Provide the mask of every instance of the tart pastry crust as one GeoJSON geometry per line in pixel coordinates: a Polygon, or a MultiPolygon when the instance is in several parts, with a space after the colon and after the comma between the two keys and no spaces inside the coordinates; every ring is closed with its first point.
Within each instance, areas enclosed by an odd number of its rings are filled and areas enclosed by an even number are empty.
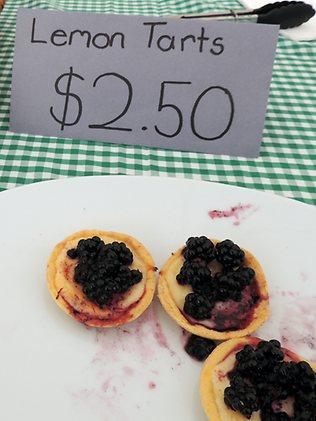
{"type": "Polygon", "coordinates": [[[72,234],[56,245],[49,259],[47,267],[47,280],[48,288],[54,300],[63,311],[78,321],[86,325],[94,327],[115,327],[132,321],[139,317],[147,308],[150,304],[153,298],[156,286],[155,265],[153,260],[150,254],[144,246],[136,239],[126,234],[109,231],[93,230],[84,230],[72,234]],[[143,278],[140,284],[132,286],[130,290],[123,294],[121,299],[113,306],[107,306],[101,309],[98,305],[86,298],[82,291],[80,286],[74,280],[74,271],[77,261],[70,259],[67,255],[68,250],[77,246],[79,240],[90,238],[94,236],[98,236],[106,243],[117,241],[125,243],[133,254],[134,260],[131,266],[132,269],[138,269],[143,273],[143,278]]]}
{"type": "MultiPolygon", "coordinates": [[[[196,324],[190,323],[178,307],[172,295],[170,288],[170,280],[175,279],[184,261],[182,254],[183,247],[171,255],[160,272],[158,284],[158,295],[161,303],[167,313],[184,329],[196,335],[210,339],[223,340],[249,335],[261,326],[269,318],[269,297],[266,279],[262,268],[260,264],[253,254],[246,250],[242,249],[245,253],[245,265],[254,269],[256,273],[256,280],[260,296],[259,302],[254,307],[252,318],[248,325],[244,328],[237,330],[231,330],[219,331],[207,327],[197,323],[196,324]]],[[[215,239],[210,240],[215,244],[219,242],[215,239]]],[[[179,285],[179,288],[187,288],[187,286],[179,285]]]]}

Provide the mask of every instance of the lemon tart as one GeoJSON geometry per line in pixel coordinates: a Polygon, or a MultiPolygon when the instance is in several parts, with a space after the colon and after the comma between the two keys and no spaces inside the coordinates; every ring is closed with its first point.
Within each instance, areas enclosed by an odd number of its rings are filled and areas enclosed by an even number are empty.
{"type": "Polygon", "coordinates": [[[128,235],[120,233],[96,230],[84,230],[71,235],[56,245],[49,259],[47,270],[47,281],[49,290],[54,300],[62,310],[78,321],[88,326],[103,327],[115,327],[134,320],[142,314],[150,304],[154,295],[156,283],[154,262],[150,254],[142,244],[134,238],[128,235]]]}
{"type": "Polygon", "coordinates": [[[190,237],[185,245],[171,255],[160,272],[158,287],[159,298],[166,312],[184,329],[198,336],[218,340],[224,340],[229,338],[246,336],[257,329],[269,316],[269,299],[266,279],[262,268],[257,259],[249,251],[242,249],[230,240],[218,241],[203,237],[190,237]]]}
{"type": "Polygon", "coordinates": [[[200,393],[202,405],[209,420],[214,421],[243,421],[248,419],[252,421],[307,420],[311,421],[315,419],[316,411],[315,403],[316,399],[316,385],[315,364],[308,363],[301,357],[290,351],[281,347],[279,342],[275,340],[267,341],[252,337],[247,337],[228,340],[218,345],[205,362],[201,372],[200,383],[200,393]]]}

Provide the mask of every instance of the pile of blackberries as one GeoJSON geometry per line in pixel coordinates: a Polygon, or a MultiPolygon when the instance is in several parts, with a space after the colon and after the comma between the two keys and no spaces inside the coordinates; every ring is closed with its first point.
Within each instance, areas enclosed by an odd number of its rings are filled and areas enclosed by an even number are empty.
{"type": "Polygon", "coordinates": [[[191,285],[193,292],[187,295],[185,299],[184,310],[185,313],[197,320],[210,319],[212,310],[216,302],[229,300],[240,301],[242,297],[242,293],[245,287],[251,284],[255,276],[255,271],[249,267],[243,266],[245,254],[238,245],[229,240],[225,240],[214,245],[211,240],[204,236],[199,237],[192,237],[188,239],[182,253],[185,261],[177,277],[178,283],[182,285],[191,285]],[[223,268],[221,272],[217,273],[213,276],[208,265],[214,259],[221,263],[223,268]]]}
{"type": "Polygon", "coordinates": [[[124,243],[116,242],[105,244],[99,237],[95,236],[88,239],[79,241],[75,249],[68,250],[67,254],[70,259],[79,259],[75,269],[74,278],[75,282],[81,285],[84,295],[91,301],[96,303],[101,308],[111,304],[115,298],[129,290],[129,288],[138,283],[142,280],[142,273],[138,270],[132,270],[128,267],[133,263],[133,254],[124,243]]]}
{"type": "Polygon", "coordinates": [[[284,353],[278,341],[271,340],[269,341],[261,341],[256,348],[248,344],[236,354],[236,363],[234,369],[229,373],[230,385],[224,392],[224,402],[232,409],[241,413],[249,419],[254,411],[261,410],[261,419],[265,421],[281,421],[285,420],[304,421],[316,421],[316,375],[308,363],[304,361],[299,362],[289,361],[284,361],[284,353]],[[294,398],[294,418],[283,411],[275,412],[272,404],[279,403],[289,397],[294,398]]]}

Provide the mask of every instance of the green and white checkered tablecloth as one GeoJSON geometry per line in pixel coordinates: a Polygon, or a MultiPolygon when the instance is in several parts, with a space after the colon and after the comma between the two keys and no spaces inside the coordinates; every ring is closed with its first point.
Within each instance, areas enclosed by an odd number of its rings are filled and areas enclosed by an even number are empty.
{"type": "Polygon", "coordinates": [[[131,14],[158,15],[192,13],[200,13],[213,10],[240,8],[240,4],[233,0],[95,0],[7,0],[5,7],[0,15],[0,189],[5,189],[32,182],[60,177],[108,174],[138,174],[185,177],[203,179],[274,192],[312,204],[316,202],[316,42],[304,42],[296,43],[280,37],[279,39],[260,156],[256,159],[236,158],[212,155],[117,145],[100,142],[50,138],[46,137],[15,134],[8,131],[9,123],[10,91],[17,7],[39,7],[49,9],[131,14]]]}

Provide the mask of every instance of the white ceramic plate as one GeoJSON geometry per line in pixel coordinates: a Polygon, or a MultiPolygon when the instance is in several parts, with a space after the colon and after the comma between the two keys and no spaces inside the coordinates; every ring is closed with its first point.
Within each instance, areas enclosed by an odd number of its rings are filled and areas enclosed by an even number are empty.
{"type": "Polygon", "coordinates": [[[0,307],[1,342],[0,347],[0,406],[1,420],[10,421],[87,421],[205,421],[199,400],[198,385],[201,364],[190,359],[183,350],[183,331],[165,315],[158,302],[154,303],[144,316],[134,323],[115,330],[88,329],[63,313],[52,300],[46,288],[45,273],[47,259],[55,244],[71,233],[86,228],[95,228],[125,232],[141,240],[151,251],[157,266],[161,267],[166,258],[192,235],[206,235],[221,239],[230,238],[256,255],[264,267],[270,288],[272,313],[270,320],[257,332],[262,338],[278,338],[286,345],[309,359],[316,359],[315,285],[315,209],[298,202],[259,192],[225,185],[176,179],[113,176],[69,179],[36,184],[0,193],[0,266],[1,270],[0,307]]]}

